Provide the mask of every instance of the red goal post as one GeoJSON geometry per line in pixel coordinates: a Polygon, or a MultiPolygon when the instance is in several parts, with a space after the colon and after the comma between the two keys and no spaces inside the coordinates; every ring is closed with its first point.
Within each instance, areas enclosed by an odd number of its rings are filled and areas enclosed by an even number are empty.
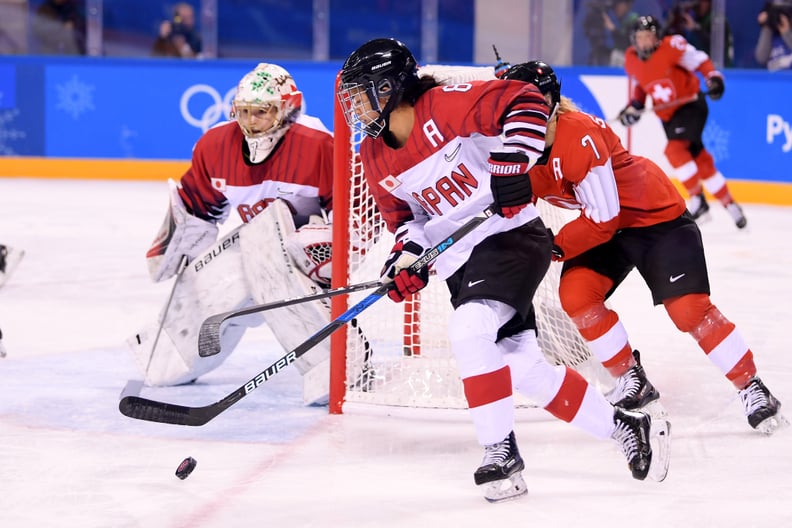
{"type": "MultiPolygon", "coordinates": [[[[447,322],[451,309],[448,292],[443,281],[431,277],[427,288],[401,304],[384,298],[359,314],[354,324],[340,329],[331,336],[330,387],[330,413],[342,413],[346,403],[438,408],[466,408],[466,402],[447,337],[447,322]]],[[[363,134],[348,127],[337,99],[334,114],[334,167],[332,288],[376,279],[393,243],[393,236],[385,228],[366,185],[358,153],[363,134]]],[[[546,356],[553,363],[573,366],[590,378],[601,375],[582,338],[561,308],[557,295],[561,264],[553,263],[535,297],[539,342],[546,356]]],[[[421,73],[429,72],[444,84],[495,79],[492,68],[448,66],[428,66],[420,69],[421,73]]],[[[569,218],[565,212],[541,201],[538,206],[544,222],[557,231],[569,218]]],[[[332,317],[336,318],[366,294],[332,298],[332,317]]]]}

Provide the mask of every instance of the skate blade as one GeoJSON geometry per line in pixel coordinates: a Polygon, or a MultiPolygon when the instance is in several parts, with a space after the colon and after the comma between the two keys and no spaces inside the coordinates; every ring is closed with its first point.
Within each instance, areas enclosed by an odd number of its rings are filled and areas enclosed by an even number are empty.
{"type": "Polygon", "coordinates": [[[669,469],[671,449],[671,424],[666,420],[653,420],[650,431],[650,444],[652,448],[652,458],[648,474],[649,478],[657,482],[662,482],[666,477],[669,469]]]}
{"type": "Polygon", "coordinates": [[[520,471],[505,479],[489,482],[482,485],[484,488],[484,498],[491,503],[497,503],[515,499],[527,493],[527,487],[522,476],[520,471]]]}
{"type": "Polygon", "coordinates": [[[665,408],[661,402],[659,398],[648,403],[642,407],[636,410],[649,414],[653,421],[666,421],[668,414],[665,408]]]}
{"type": "Polygon", "coordinates": [[[766,436],[771,436],[777,431],[789,427],[790,423],[784,416],[778,413],[776,415],[769,417],[757,425],[756,430],[766,436]]]}

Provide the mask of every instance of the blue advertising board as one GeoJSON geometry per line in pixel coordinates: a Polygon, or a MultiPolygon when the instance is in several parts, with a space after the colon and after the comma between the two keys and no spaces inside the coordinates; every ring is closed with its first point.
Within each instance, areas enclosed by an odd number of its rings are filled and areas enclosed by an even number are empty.
{"type": "MultiPolygon", "coordinates": [[[[257,61],[227,60],[127,59],[28,57],[4,56],[0,58],[0,155],[100,159],[186,160],[199,136],[215,123],[228,118],[237,81],[256,65],[257,61]]],[[[726,70],[726,93],[722,100],[710,102],[710,116],[704,136],[705,145],[713,154],[720,170],[730,178],[767,181],[792,182],[792,99],[792,73],[745,70],[726,70]]],[[[556,69],[564,94],[572,98],[582,109],[605,118],[613,117],[627,101],[627,90],[613,87],[627,84],[622,72],[616,69],[560,67],[556,69]]],[[[307,113],[320,118],[329,129],[333,129],[334,82],[340,63],[280,62],[292,74],[305,97],[307,113]]],[[[664,136],[652,137],[656,156],[662,157],[664,136]]],[[[615,124],[618,133],[625,134],[626,130],[615,124]]],[[[643,121],[657,118],[646,116],[643,121]]]]}

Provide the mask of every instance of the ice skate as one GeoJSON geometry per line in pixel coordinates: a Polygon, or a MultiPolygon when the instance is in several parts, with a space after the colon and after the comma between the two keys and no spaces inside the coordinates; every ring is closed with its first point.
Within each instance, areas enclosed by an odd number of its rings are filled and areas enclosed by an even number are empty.
{"type": "Polygon", "coordinates": [[[734,221],[736,226],[740,229],[745,228],[747,224],[747,220],[743,213],[741,208],[736,202],[732,202],[725,206],[725,208],[730,215],[734,221]]]}
{"type": "Polygon", "coordinates": [[[0,288],[6,282],[17,265],[24,255],[24,251],[16,249],[0,244],[0,288]]]}
{"type": "Polygon", "coordinates": [[[615,428],[612,437],[619,445],[626,458],[633,477],[638,480],[645,480],[647,476],[658,482],[664,480],[667,474],[670,458],[670,424],[664,420],[657,420],[654,424],[650,415],[644,412],[630,411],[616,407],[614,415],[615,428]]]}
{"type": "Polygon", "coordinates": [[[744,407],[745,414],[751,427],[766,435],[771,435],[778,429],[789,425],[788,421],[780,412],[781,403],[774,397],[758,377],[753,377],[745,388],[739,391],[739,395],[744,407]]]}
{"type": "Polygon", "coordinates": [[[640,361],[640,353],[636,350],[632,353],[636,361],[636,365],[632,367],[617,379],[616,386],[606,394],[606,398],[615,406],[628,410],[636,410],[640,409],[650,413],[655,419],[664,418],[667,414],[659,401],[660,394],[648,379],[640,361]]]}
{"type": "Polygon", "coordinates": [[[524,462],[520,455],[513,431],[503,441],[492,445],[486,446],[484,458],[480,466],[474,473],[474,480],[476,485],[483,486],[485,499],[491,502],[499,502],[519,497],[527,492],[527,488],[521,474],[524,467],[524,462]]]}
{"type": "Polygon", "coordinates": [[[687,207],[693,219],[698,223],[704,223],[710,220],[709,209],[709,205],[705,198],[704,193],[699,193],[701,194],[691,196],[688,202],[687,207]]]}

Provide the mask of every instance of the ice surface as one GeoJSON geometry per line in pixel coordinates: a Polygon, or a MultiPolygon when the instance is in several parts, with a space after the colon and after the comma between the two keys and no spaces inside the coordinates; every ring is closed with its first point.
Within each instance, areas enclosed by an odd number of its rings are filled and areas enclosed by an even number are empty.
{"type": "MultiPolygon", "coordinates": [[[[788,526],[792,521],[788,500],[792,495],[790,428],[766,438],[750,430],[735,391],[688,337],[678,332],[660,308],[652,308],[647,288],[633,275],[613,298],[651,379],[660,391],[674,427],[670,476],[662,483],[634,481],[615,445],[596,440],[536,409],[520,410],[515,430],[526,464],[527,496],[507,504],[487,504],[473,483],[472,473],[482,456],[466,412],[370,409],[330,417],[324,407],[304,407],[297,370],[289,368],[202,428],[147,423],[126,418],[117,411],[118,395],[128,380],[140,377],[123,341],[157,315],[171,285],[150,283],[143,256],[160,224],[167,202],[166,183],[0,179],[0,242],[25,249],[26,257],[0,293],[0,323],[9,357],[0,361],[0,527],[399,527],[403,526],[506,527],[664,527],[788,526]],[[176,478],[173,471],[186,456],[197,458],[197,468],[185,481],[176,478]]],[[[792,208],[745,205],[750,228],[738,232],[722,209],[713,204],[712,221],[703,227],[715,303],[738,327],[754,351],[762,378],[783,403],[792,399],[792,373],[788,324],[792,310],[792,208]]],[[[227,363],[192,386],[143,391],[157,399],[203,405],[225,396],[284,353],[264,327],[249,332],[227,363]]]]}

